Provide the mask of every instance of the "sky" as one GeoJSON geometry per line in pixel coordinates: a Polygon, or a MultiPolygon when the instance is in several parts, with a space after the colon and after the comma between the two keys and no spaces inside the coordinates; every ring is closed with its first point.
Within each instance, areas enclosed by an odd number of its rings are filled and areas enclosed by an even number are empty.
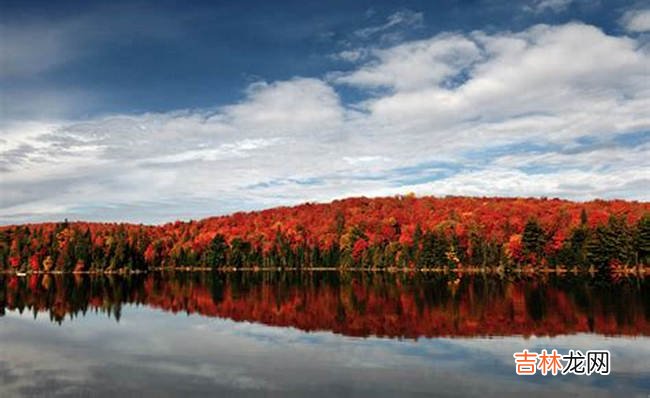
{"type": "Polygon", "coordinates": [[[542,196],[581,200],[616,198],[647,201],[650,197],[650,6],[647,1],[530,0],[524,1],[389,1],[89,2],[0,1],[0,224],[63,220],[122,221],[151,224],[353,196],[386,196],[413,192],[418,195],[542,196]]]}

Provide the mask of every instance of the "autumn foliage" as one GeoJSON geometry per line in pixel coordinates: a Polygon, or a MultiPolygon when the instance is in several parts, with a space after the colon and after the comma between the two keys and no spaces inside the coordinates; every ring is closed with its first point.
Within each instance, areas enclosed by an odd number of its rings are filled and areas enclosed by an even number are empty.
{"type": "Polygon", "coordinates": [[[183,267],[219,268],[224,267],[282,267],[286,268],[327,267],[383,268],[394,267],[421,268],[498,267],[528,266],[537,267],[561,266],[607,270],[613,265],[649,264],[650,253],[650,203],[600,200],[582,203],[550,199],[445,197],[417,197],[409,195],[383,198],[352,198],[325,204],[308,204],[210,218],[199,221],[177,222],[156,226],[109,223],[63,222],[0,227],[0,268],[4,270],[28,271],[107,271],[183,267]]]}

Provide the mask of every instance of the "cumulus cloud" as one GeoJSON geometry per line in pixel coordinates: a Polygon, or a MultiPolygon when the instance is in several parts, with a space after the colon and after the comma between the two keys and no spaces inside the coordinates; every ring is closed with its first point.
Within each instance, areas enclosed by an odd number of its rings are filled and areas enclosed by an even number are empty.
{"type": "Polygon", "coordinates": [[[442,35],[431,39],[407,43],[386,49],[377,49],[372,52],[373,60],[360,68],[350,73],[339,75],[334,73],[332,77],[334,82],[366,87],[386,87],[398,90],[416,89],[426,86],[437,85],[445,80],[458,75],[467,67],[480,58],[480,51],[475,43],[460,35],[442,35]]]}
{"type": "Polygon", "coordinates": [[[343,112],[338,96],[332,87],[317,79],[308,79],[302,78],[289,81],[271,83],[260,82],[250,85],[247,91],[248,95],[248,101],[236,105],[225,107],[223,117],[231,125],[235,125],[244,131],[252,131],[274,135],[281,134],[313,134],[319,131],[339,125],[342,120],[343,112]]]}
{"type": "MultiPolygon", "coordinates": [[[[593,26],[573,23],[557,27],[539,25],[520,33],[489,35],[479,32],[464,38],[454,38],[450,49],[451,56],[425,58],[415,49],[394,48],[399,55],[399,65],[413,65],[413,77],[403,78],[410,83],[399,82],[393,85],[396,90],[395,94],[370,100],[366,105],[374,114],[395,117],[424,112],[439,120],[446,116],[480,117],[497,120],[529,113],[554,114],[574,106],[577,113],[585,106],[605,105],[601,101],[610,101],[621,95],[630,95],[633,104],[639,93],[643,102],[648,90],[644,80],[648,77],[648,55],[637,50],[634,40],[609,36],[593,26]],[[439,70],[440,74],[430,74],[428,80],[419,78],[418,70],[428,71],[439,70]],[[452,83],[451,88],[447,87],[449,79],[452,83]]],[[[360,85],[371,83],[364,68],[342,77],[338,81],[360,85]]],[[[426,45],[435,47],[442,44],[447,48],[449,38],[434,38],[426,45]]],[[[374,70],[395,70],[389,56],[389,61],[380,63],[374,70]]],[[[388,82],[389,73],[369,75],[376,76],[374,83],[388,82]]]]}
{"type": "Polygon", "coordinates": [[[443,33],[430,38],[379,48],[369,46],[361,49],[368,55],[352,71],[328,73],[324,78],[295,78],[283,81],[257,82],[249,86],[242,101],[215,109],[110,116],[72,123],[12,123],[2,127],[0,146],[0,220],[7,222],[63,218],[104,219],[155,222],[309,201],[324,201],[352,195],[389,195],[411,191],[421,194],[506,195],[541,195],[583,199],[606,196],[648,200],[650,127],[650,56],[636,38],[609,35],[595,27],[578,22],[555,26],[538,25],[519,32],[443,33]],[[359,91],[361,100],[345,102],[339,92],[350,87],[359,91]]]}
{"type": "Polygon", "coordinates": [[[630,32],[646,32],[650,31],[650,9],[639,9],[637,10],[630,10],[625,13],[620,21],[625,29],[630,32]]]}

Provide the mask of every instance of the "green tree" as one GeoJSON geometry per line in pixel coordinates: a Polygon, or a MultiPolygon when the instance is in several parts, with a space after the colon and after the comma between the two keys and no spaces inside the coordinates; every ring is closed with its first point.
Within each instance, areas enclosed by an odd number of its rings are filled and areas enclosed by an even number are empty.
{"type": "Polygon", "coordinates": [[[641,264],[650,264],[650,213],[647,213],[637,222],[635,230],[635,246],[637,258],[637,262],[641,264]]]}
{"type": "Polygon", "coordinates": [[[236,238],[232,240],[230,250],[230,264],[236,267],[241,267],[248,264],[250,254],[252,250],[252,246],[251,243],[240,238],[236,238]]]}
{"type": "Polygon", "coordinates": [[[216,267],[223,266],[227,264],[227,253],[229,249],[228,243],[226,242],[225,237],[221,234],[217,234],[212,240],[203,255],[202,263],[211,267],[216,267]]]}
{"type": "Polygon", "coordinates": [[[621,263],[628,264],[633,260],[633,238],[632,233],[626,222],[624,217],[619,217],[612,215],[609,220],[607,225],[599,225],[590,235],[586,243],[586,256],[589,262],[595,266],[600,271],[608,271],[608,267],[612,260],[620,261],[621,263]]]}
{"type": "Polygon", "coordinates": [[[523,252],[526,254],[533,254],[539,258],[539,257],[543,256],[545,244],[547,239],[543,229],[536,220],[530,219],[526,224],[522,236],[522,240],[523,252]]]}
{"type": "Polygon", "coordinates": [[[561,264],[566,265],[571,267],[576,266],[580,268],[586,268],[588,265],[586,245],[589,237],[589,229],[583,224],[573,229],[569,237],[565,242],[559,254],[561,264]]]}
{"type": "Polygon", "coordinates": [[[81,261],[84,265],[84,269],[88,269],[92,261],[92,244],[90,230],[88,229],[84,232],[75,231],[74,246],[74,256],[77,261],[81,261]]]}

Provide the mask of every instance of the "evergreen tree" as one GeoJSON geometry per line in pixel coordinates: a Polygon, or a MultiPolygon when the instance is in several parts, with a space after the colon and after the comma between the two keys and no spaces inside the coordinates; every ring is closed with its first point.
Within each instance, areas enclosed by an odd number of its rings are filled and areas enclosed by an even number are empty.
{"type": "Polygon", "coordinates": [[[202,260],[203,264],[207,265],[211,267],[216,267],[223,266],[227,264],[227,253],[229,249],[228,243],[226,241],[224,236],[218,233],[212,240],[203,255],[203,259],[202,260]]]}
{"type": "Polygon", "coordinates": [[[530,219],[525,226],[522,236],[522,243],[524,254],[533,254],[539,258],[543,255],[546,238],[545,233],[543,229],[536,220],[530,219]]]}
{"type": "Polygon", "coordinates": [[[571,234],[568,240],[564,245],[562,251],[566,253],[562,262],[568,266],[576,266],[580,268],[586,268],[588,265],[586,250],[586,246],[589,236],[589,231],[585,224],[582,225],[572,230],[571,234]]]}
{"type": "Polygon", "coordinates": [[[423,233],[421,227],[419,223],[417,223],[413,234],[412,241],[411,254],[410,252],[411,257],[415,263],[415,264],[419,266],[420,262],[419,258],[421,254],[422,243],[423,233]]]}
{"type": "Polygon", "coordinates": [[[248,265],[249,257],[250,253],[252,249],[251,243],[240,238],[234,238],[231,244],[230,253],[230,265],[237,267],[243,267],[244,265],[248,265]]]}
{"type": "Polygon", "coordinates": [[[418,262],[418,267],[432,267],[436,266],[436,259],[435,255],[436,243],[436,237],[434,233],[428,230],[422,237],[422,248],[419,255],[418,262]]]}
{"type": "Polygon", "coordinates": [[[74,246],[74,256],[77,261],[81,261],[83,263],[84,269],[88,269],[92,261],[91,253],[92,243],[91,239],[90,230],[86,229],[83,233],[76,231],[75,235],[74,246]]]}
{"type": "Polygon", "coordinates": [[[625,264],[629,264],[633,259],[633,239],[632,234],[623,217],[617,217],[612,215],[607,225],[599,225],[590,236],[586,243],[586,256],[590,263],[597,267],[599,271],[606,272],[612,260],[616,260],[625,264]]]}
{"type": "Polygon", "coordinates": [[[650,213],[647,213],[637,222],[635,230],[635,246],[636,250],[637,262],[641,264],[650,264],[650,213]]]}

